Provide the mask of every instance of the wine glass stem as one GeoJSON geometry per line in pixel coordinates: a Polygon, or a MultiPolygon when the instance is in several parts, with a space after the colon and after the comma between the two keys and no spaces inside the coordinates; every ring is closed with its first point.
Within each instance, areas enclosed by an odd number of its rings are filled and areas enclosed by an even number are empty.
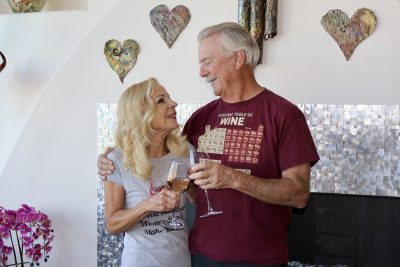
{"type": "Polygon", "coordinates": [[[176,219],[175,212],[176,208],[174,208],[173,211],[172,217],[172,221],[175,225],[176,219]]]}
{"type": "Polygon", "coordinates": [[[206,189],[204,189],[206,197],[208,207],[208,211],[213,211],[213,208],[212,210],[211,204],[209,200],[208,194],[208,190],[206,189]]]}

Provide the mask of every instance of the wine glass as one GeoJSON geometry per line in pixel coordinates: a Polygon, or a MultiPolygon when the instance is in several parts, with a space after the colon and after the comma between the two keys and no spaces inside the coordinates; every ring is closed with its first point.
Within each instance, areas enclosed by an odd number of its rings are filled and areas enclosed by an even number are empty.
{"type": "MultiPolygon", "coordinates": [[[[192,167],[196,164],[205,161],[210,161],[210,158],[208,154],[209,153],[196,151],[191,149],[190,151],[189,158],[189,163],[190,167],[192,167]]],[[[200,218],[204,218],[210,216],[221,214],[224,212],[222,211],[216,211],[212,209],[211,202],[210,202],[207,189],[204,189],[205,194],[207,202],[207,213],[199,216],[200,218]]]]}
{"type": "MultiPolygon", "coordinates": [[[[178,193],[181,193],[187,190],[190,182],[190,178],[188,176],[188,166],[187,161],[181,160],[173,160],[170,166],[167,180],[167,184],[170,189],[178,193]]],[[[184,228],[184,222],[178,219],[175,215],[175,209],[173,209],[172,219],[168,220],[163,220],[160,222],[162,226],[168,229],[173,230],[179,230],[184,228]]]]}

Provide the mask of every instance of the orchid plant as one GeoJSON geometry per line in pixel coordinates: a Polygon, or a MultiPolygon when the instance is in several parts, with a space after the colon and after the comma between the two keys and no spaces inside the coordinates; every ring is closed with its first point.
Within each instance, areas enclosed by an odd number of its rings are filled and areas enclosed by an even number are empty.
{"type": "Polygon", "coordinates": [[[47,261],[52,247],[50,245],[54,238],[53,229],[51,228],[52,222],[45,213],[38,211],[24,203],[18,210],[8,210],[0,206],[0,266],[4,267],[13,266],[30,266],[39,265],[39,260],[43,258],[46,263],[47,261]],[[9,257],[14,257],[14,262],[9,264],[9,257]]]}

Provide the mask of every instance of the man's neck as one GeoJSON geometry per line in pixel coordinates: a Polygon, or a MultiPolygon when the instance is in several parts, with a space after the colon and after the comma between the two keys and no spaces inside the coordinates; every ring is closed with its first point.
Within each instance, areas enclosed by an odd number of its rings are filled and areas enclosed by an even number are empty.
{"type": "Polygon", "coordinates": [[[245,101],[250,99],[262,92],[264,88],[257,83],[253,75],[242,75],[242,77],[237,77],[239,78],[234,80],[230,86],[228,86],[228,89],[224,91],[221,95],[221,99],[228,103],[236,103],[245,101]]]}

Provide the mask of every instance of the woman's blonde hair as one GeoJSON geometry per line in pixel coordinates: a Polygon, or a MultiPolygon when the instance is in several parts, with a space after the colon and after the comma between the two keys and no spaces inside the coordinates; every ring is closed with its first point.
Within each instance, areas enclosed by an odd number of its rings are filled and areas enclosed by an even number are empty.
{"type": "MultiPolygon", "coordinates": [[[[155,78],[150,78],[142,82],[133,85],[124,91],[119,100],[117,108],[117,125],[114,133],[115,147],[121,151],[123,155],[122,163],[125,170],[145,180],[149,179],[153,167],[146,153],[146,148],[149,144],[155,132],[151,125],[152,120],[155,114],[156,110],[155,102],[152,98],[152,93],[157,86],[161,86],[155,78]]],[[[188,153],[188,146],[185,138],[180,135],[177,128],[168,134],[165,140],[165,146],[168,151],[177,156],[186,156],[188,153]]]]}

